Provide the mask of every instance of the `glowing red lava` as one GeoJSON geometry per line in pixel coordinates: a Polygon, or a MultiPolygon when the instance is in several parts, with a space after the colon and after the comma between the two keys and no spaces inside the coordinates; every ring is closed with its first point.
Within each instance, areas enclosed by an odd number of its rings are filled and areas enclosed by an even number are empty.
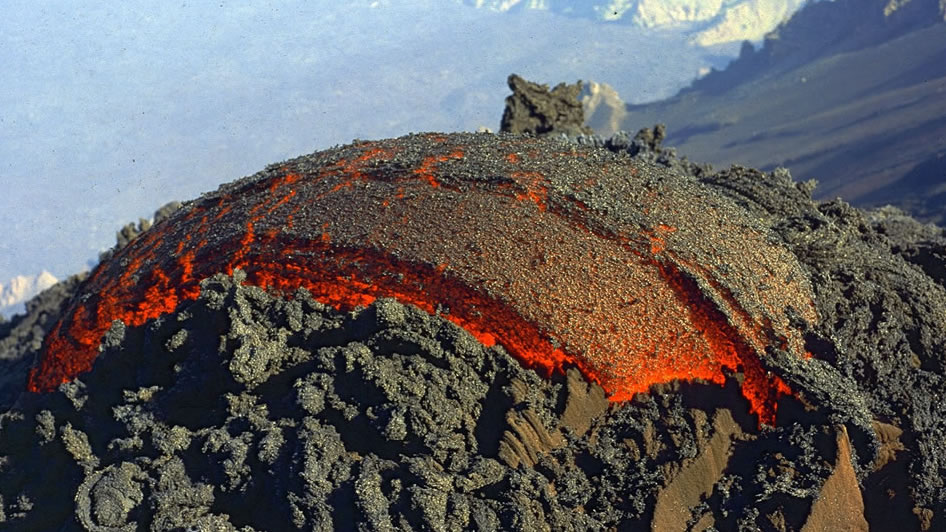
{"type": "Polygon", "coordinates": [[[724,368],[744,373],[742,392],[762,422],[773,423],[777,396],[790,392],[786,384],[760,367],[759,358],[771,344],[804,357],[803,341],[786,316],[788,308],[811,323],[817,319],[808,282],[793,256],[730,201],[685,177],[620,156],[542,139],[488,135],[414,135],[380,142],[363,142],[298,158],[223,187],[190,203],[99,265],[45,341],[41,363],[30,372],[28,389],[45,392],[92,368],[102,338],[114,319],[136,327],[198,297],[200,281],[218,272],[246,271],[246,283],[286,295],[303,286],[318,300],[340,309],[369,304],[377,297],[393,297],[431,312],[446,308],[445,316],[489,346],[498,343],[525,365],[549,373],[571,364],[604,387],[615,401],[625,400],[657,383],[677,379],[725,382],[724,368]]]}

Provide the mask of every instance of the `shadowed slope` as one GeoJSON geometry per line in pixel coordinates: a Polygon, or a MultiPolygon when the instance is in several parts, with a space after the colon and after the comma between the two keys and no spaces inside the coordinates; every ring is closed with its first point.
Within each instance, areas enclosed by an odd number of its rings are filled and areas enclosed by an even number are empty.
{"type": "MultiPolygon", "coordinates": [[[[916,167],[946,150],[946,35],[942,13],[946,4],[928,0],[902,2],[848,0],[812,3],[765,41],[765,47],[753,53],[750,47],[724,71],[712,73],[670,99],[618,109],[623,121],[620,128],[631,132],[658,122],[666,124],[669,133],[665,143],[694,160],[724,167],[735,164],[768,170],[781,166],[788,168],[799,181],[818,180],[815,196],[824,200],[839,196],[859,206],[892,203],[907,207],[914,188],[904,181],[916,167]],[[888,16],[883,12],[899,6],[897,12],[888,16]]],[[[943,216],[942,203],[932,204],[939,208],[913,212],[929,222],[943,216]]],[[[609,114],[599,108],[593,128],[608,129],[609,114]]],[[[918,194],[919,198],[936,192],[933,184],[918,194]]]]}
{"type": "Polygon", "coordinates": [[[173,311],[183,301],[197,298],[200,280],[218,272],[246,271],[246,283],[287,294],[303,286],[318,300],[341,309],[368,304],[378,297],[393,297],[445,317],[468,330],[486,345],[500,344],[524,364],[549,373],[572,363],[605,388],[614,400],[625,400],[655,384],[674,379],[725,381],[724,369],[745,373],[743,392],[762,422],[774,421],[775,399],[789,388],[757,362],[769,346],[805,355],[801,336],[789,325],[788,312],[815,322],[810,288],[794,257],[735,205],[689,179],[617,155],[534,138],[461,134],[414,136],[351,145],[298,158],[223,187],[188,204],[97,267],[45,342],[43,359],[30,375],[28,387],[33,391],[49,390],[91,368],[101,339],[115,318],[135,326],[173,311]]]}

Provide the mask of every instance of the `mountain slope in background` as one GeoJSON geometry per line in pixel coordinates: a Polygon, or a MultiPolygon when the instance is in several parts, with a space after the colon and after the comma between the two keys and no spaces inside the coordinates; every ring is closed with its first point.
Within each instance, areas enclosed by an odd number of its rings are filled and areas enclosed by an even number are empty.
{"type": "Polygon", "coordinates": [[[946,3],[942,0],[835,0],[831,2],[812,2],[796,12],[785,22],[766,35],[761,47],[757,51],[744,45],[740,57],[721,72],[715,72],[695,82],[690,90],[703,91],[724,90],[742,82],[787,72],[811,62],[844,53],[860,51],[943,21],[946,17],[946,3]]]}
{"type": "Polygon", "coordinates": [[[692,42],[700,46],[709,46],[746,40],[757,41],[783,21],[804,4],[806,0],[616,0],[576,5],[572,2],[549,0],[463,0],[466,5],[498,11],[546,10],[567,15],[606,21],[619,21],[643,28],[660,28],[690,26],[692,30],[692,42]]]}
{"type": "Polygon", "coordinates": [[[49,272],[44,270],[40,274],[32,276],[21,275],[13,278],[7,283],[0,283],[0,315],[9,315],[23,310],[23,303],[34,296],[57,283],[58,279],[49,272]]]}
{"type": "Polygon", "coordinates": [[[946,222],[946,210],[940,188],[946,181],[941,162],[946,149],[946,25],[946,3],[938,0],[888,1],[839,0],[806,6],[788,22],[767,36],[761,50],[744,44],[740,57],[725,70],[711,73],[670,99],[645,105],[599,106],[589,118],[590,127],[608,132],[619,114],[622,129],[633,130],[659,121],[668,124],[668,142],[693,159],[726,166],[735,163],[769,169],[785,165],[798,179],[817,179],[820,183],[815,195],[821,198],[840,196],[859,205],[894,204],[911,210],[926,221],[946,222]]]}
{"type": "Polygon", "coordinates": [[[926,160],[916,165],[901,179],[887,186],[870,193],[865,197],[864,202],[872,204],[882,204],[894,202],[903,209],[921,219],[931,220],[942,225],[946,225],[946,151],[940,151],[926,160]]]}
{"type": "MultiPolygon", "coordinates": [[[[808,5],[768,36],[759,51],[746,44],[739,58],[725,70],[709,74],[670,99],[649,104],[624,106],[613,112],[623,114],[622,129],[633,130],[659,121],[668,124],[668,143],[695,160],[724,165],[735,163],[769,169],[785,165],[801,180],[815,178],[821,183],[815,194],[821,198],[839,196],[861,205],[892,203],[910,209],[929,221],[946,221],[943,202],[934,200],[946,177],[939,163],[946,152],[946,2],[937,0],[840,0],[808,5]]],[[[609,114],[599,107],[589,126],[606,130],[611,122],[609,114]]]]}

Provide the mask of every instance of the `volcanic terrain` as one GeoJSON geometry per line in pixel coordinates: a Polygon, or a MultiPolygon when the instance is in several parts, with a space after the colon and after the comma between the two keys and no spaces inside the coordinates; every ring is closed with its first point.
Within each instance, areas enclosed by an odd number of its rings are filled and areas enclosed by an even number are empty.
{"type": "Polygon", "coordinates": [[[417,530],[839,530],[946,529],[946,405],[946,260],[944,232],[891,210],[866,213],[839,201],[813,202],[812,185],[793,182],[789,174],[734,167],[714,174],[660,146],[662,128],[609,138],[553,136],[502,134],[424,134],[348,145],[285,161],[184,204],[110,252],[88,276],[69,279],[30,301],[27,313],[0,327],[0,525],[14,530],[417,530]]]}

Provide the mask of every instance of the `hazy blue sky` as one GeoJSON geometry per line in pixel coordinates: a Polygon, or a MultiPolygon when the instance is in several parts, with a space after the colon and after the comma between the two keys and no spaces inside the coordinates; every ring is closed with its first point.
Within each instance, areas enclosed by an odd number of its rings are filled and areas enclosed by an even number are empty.
{"type": "Polygon", "coordinates": [[[357,2],[318,1],[258,2],[152,2],[6,1],[0,27],[0,225],[0,282],[18,274],[35,274],[45,268],[60,278],[80,270],[114,242],[114,232],[126,222],[149,216],[166,201],[190,199],[223,183],[260,170],[267,164],[357,138],[378,138],[418,131],[474,130],[481,125],[497,128],[507,90],[504,80],[511,71],[547,84],[588,78],[613,84],[629,102],[667,96],[689,81],[701,66],[722,64],[725,59],[685,45],[681,32],[648,33],[631,27],[538,12],[498,14],[445,1],[357,2]]]}

